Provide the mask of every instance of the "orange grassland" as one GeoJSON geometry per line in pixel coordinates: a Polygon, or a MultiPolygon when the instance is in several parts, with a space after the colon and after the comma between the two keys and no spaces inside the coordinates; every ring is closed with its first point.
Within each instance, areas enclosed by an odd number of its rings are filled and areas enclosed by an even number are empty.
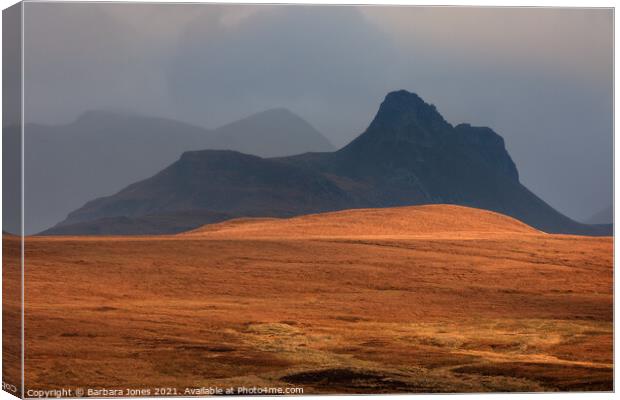
{"type": "Polygon", "coordinates": [[[508,217],[486,211],[454,206],[424,206],[383,209],[353,210],[284,219],[242,219],[211,225],[176,236],[110,237],[27,237],[25,245],[25,389],[74,388],[175,388],[180,396],[187,387],[303,387],[305,393],[467,392],[612,390],[612,301],[613,239],[545,234],[508,217]]]}

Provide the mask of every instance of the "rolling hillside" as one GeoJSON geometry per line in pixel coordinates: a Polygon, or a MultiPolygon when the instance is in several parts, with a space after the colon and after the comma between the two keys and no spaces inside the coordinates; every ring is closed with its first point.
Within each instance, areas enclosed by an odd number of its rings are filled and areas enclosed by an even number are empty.
{"type": "Polygon", "coordinates": [[[375,209],[359,209],[308,215],[284,219],[272,218],[256,218],[234,219],[229,221],[207,225],[183,234],[187,236],[199,236],[207,238],[229,237],[242,238],[327,238],[340,237],[355,238],[359,237],[410,238],[431,237],[429,238],[464,237],[473,238],[492,235],[496,237],[502,234],[536,234],[540,232],[512,218],[490,211],[450,205],[428,205],[375,209]]]}

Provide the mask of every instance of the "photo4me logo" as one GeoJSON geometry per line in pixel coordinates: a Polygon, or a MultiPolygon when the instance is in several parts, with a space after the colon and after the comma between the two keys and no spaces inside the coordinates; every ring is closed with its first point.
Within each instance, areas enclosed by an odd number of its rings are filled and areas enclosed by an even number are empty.
{"type": "Polygon", "coordinates": [[[186,388],[183,394],[185,396],[201,396],[224,395],[284,395],[303,394],[305,390],[301,387],[260,387],[256,386],[248,387],[241,386],[239,387],[208,387],[186,388]]]}

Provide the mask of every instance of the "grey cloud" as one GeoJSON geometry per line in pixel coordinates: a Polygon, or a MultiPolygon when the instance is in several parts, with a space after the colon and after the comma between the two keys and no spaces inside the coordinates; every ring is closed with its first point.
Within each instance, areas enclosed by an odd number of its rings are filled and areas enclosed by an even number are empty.
{"type": "Polygon", "coordinates": [[[391,88],[385,83],[390,79],[391,62],[397,55],[388,38],[374,26],[355,8],[331,7],[293,7],[263,7],[239,24],[227,27],[214,18],[203,21],[196,21],[190,25],[180,40],[168,71],[168,79],[171,95],[185,118],[195,121],[221,123],[243,114],[263,108],[285,106],[314,122],[320,128],[337,137],[337,142],[344,142],[343,137],[350,138],[355,132],[359,133],[376,108],[381,97],[391,88]]]}

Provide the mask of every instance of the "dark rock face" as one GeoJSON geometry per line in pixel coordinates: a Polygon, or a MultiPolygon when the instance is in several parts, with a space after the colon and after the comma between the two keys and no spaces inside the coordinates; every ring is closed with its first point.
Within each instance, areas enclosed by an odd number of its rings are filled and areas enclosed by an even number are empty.
{"type": "Polygon", "coordinates": [[[519,175],[515,164],[506,150],[503,138],[496,133],[492,129],[485,127],[473,127],[468,124],[459,124],[455,128],[464,143],[470,145],[472,150],[481,161],[488,163],[491,168],[495,168],[499,172],[515,180],[519,180],[519,175]]]}
{"type": "MultiPolygon", "coordinates": [[[[309,153],[287,157],[266,159],[229,151],[204,151],[184,153],[178,161],[153,177],[130,186],[115,195],[95,200],[69,215],[57,228],[97,221],[103,218],[124,216],[132,218],[186,210],[205,210],[237,216],[287,216],[359,207],[384,207],[436,203],[455,204],[497,211],[514,217],[543,231],[593,235],[611,234],[611,227],[580,224],[560,214],[520,184],[517,168],[505,148],[503,139],[491,129],[463,124],[454,127],[443,119],[434,106],[426,103],[415,94],[398,90],[387,95],[373,121],[365,132],[345,147],[335,152],[309,153]]],[[[53,228],[46,233],[59,233],[59,229],[53,228]]],[[[163,225],[159,234],[170,231],[163,225]]]]}

